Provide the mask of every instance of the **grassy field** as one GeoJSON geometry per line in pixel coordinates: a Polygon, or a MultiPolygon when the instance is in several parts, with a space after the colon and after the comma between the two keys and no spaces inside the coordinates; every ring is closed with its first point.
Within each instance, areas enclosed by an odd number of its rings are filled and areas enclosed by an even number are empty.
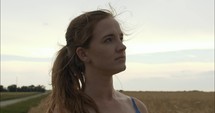
{"type": "Polygon", "coordinates": [[[214,92],[123,92],[126,94],[137,98],[144,102],[148,109],[149,113],[215,113],[215,105],[214,92]]]}
{"type": "Polygon", "coordinates": [[[0,113],[28,113],[29,109],[35,106],[38,106],[39,105],[41,100],[47,97],[47,95],[43,95],[43,96],[38,97],[24,101],[14,104],[4,107],[0,108],[0,113]]]}
{"type": "Polygon", "coordinates": [[[40,94],[37,92],[0,92],[0,101],[8,100],[13,99],[25,97],[37,94],[40,94]]]}
{"type": "MultiPolygon", "coordinates": [[[[130,96],[136,97],[137,98],[144,102],[148,109],[149,113],[215,113],[215,107],[214,92],[122,92],[130,96]]],[[[45,113],[46,109],[45,104],[45,102],[42,102],[39,106],[35,107],[34,107],[27,113],[45,113]]]]}

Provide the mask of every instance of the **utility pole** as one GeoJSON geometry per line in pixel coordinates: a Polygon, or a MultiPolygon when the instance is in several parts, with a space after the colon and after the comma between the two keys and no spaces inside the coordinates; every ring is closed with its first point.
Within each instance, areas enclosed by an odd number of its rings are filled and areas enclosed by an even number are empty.
{"type": "Polygon", "coordinates": [[[16,75],[16,91],[17,93],[18,83],[18,77],[16,75]]]}

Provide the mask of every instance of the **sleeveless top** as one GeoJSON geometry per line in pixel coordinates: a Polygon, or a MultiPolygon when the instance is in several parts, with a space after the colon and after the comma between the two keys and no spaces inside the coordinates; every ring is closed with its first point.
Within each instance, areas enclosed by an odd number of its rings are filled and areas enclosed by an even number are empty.
{"type": "Polygon", "coordinates": [[[131,96],[132,103],[135,110],[135,113],[141,113],[138,108],[133,98],[131,96]]]}

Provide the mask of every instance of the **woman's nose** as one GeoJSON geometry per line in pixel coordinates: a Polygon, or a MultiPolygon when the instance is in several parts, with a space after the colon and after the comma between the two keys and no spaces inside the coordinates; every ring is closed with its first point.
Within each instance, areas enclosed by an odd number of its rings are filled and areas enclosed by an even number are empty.
{"type": "Polygon", "coordinates": [[[120,42],[117,48],[117,52],[124,52],[126,50],[126,46],[121,42],[120,42]]]}

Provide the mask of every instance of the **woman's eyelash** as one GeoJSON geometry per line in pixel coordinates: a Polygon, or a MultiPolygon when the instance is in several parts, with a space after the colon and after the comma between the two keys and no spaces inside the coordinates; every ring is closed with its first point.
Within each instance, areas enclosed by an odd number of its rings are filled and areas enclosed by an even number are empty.
{"type": "Polygon", "coordinates": [[[108,38],[104,41],[106,42],[110,42],[114,39],[111,38],[108,38]]]}
{"type": "Polygon", "coordinates": [[[124,41],[123,35],[120,39],[122,41],[124,41]]]}
{"type": "Polygon", "coordinates": [[[120,40],[123,41],[124,41],[124,37],[122,32],[120,35],[120,40]]]}
{"type": "MultiPolygon", "coordinates": [[[[108,34],[110,35],[107,35],[105,40],[103,41],[106,42],[110,42],[114,40],[114,38],[117,38],[112,34],[108,34]]],[[[122,42],[124,41],[123,33],[122,35],[121,33],[120,37],[119,37],[122,42]]]]}

